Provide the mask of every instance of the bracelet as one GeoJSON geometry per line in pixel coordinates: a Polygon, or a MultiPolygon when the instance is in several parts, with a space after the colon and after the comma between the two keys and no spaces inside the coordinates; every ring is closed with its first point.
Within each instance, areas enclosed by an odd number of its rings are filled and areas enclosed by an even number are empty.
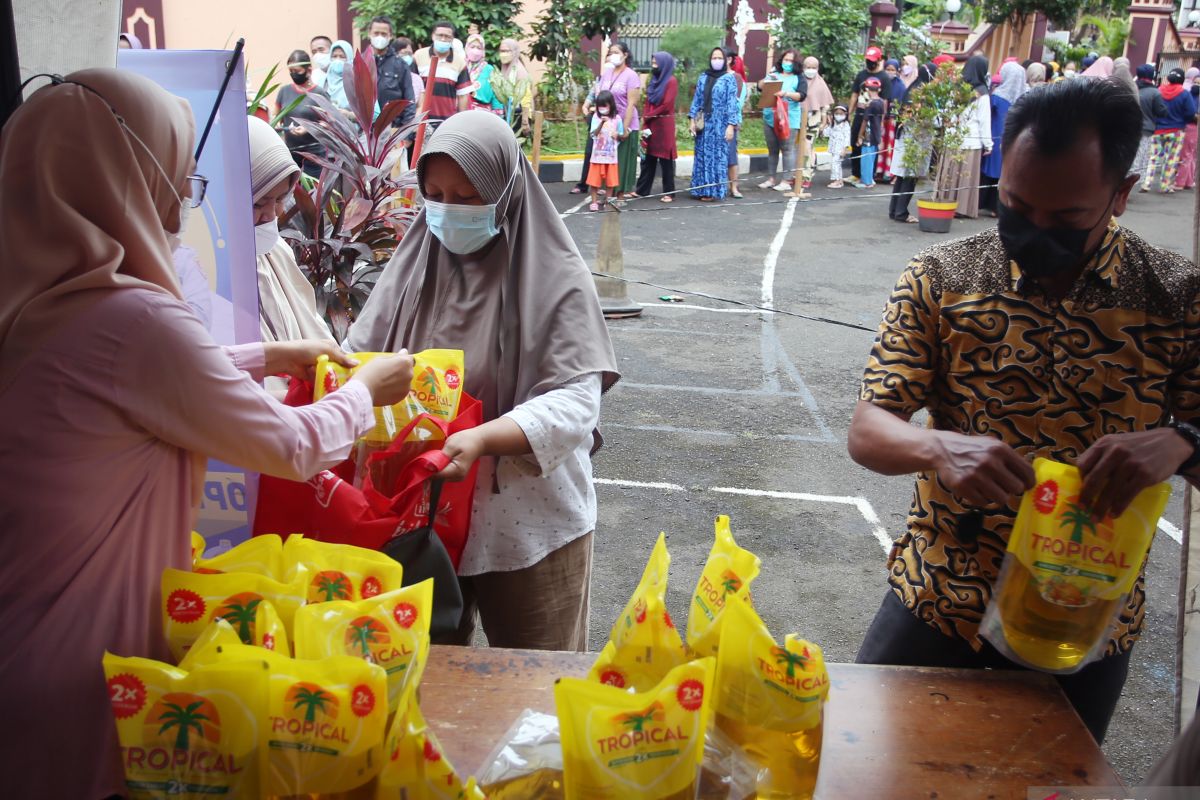
{"type": "Polygon", "coordinates": [[[1192,445],[1193,449],[1192,455],[1187,458],[1176,470],[1176,474],[1183,474],[1190,471],[1200,464],[1200,430],[1194,425],[1176,420],[1170,423],[1170,427],[1192,445]]]}

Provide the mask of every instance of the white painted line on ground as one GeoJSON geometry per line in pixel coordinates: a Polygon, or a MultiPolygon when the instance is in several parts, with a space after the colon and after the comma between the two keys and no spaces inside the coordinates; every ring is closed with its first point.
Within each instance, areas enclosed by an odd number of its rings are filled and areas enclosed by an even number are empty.
{"type": "Polygon", "coordinates": [[[785,242],[787,234],[793,221],[799,198],[792,198],[786,206],[779,229],[770,245],[767,255],[764,260],[760,302],[762,306],[773,309],[773,287],[777,262],[785,242]]]}
{"type": "Polygon", "coordinates": [[[654,482],[641,482],[598,478],[594,478],[594,483],[602,485],[608,485],[629,488],[647,488],[678,492],[686,491],[685,487],[677,484],[654,482]]]}
{"type": "Polygon", "coordinates": [[[709,490],[718,493],[746,496],[814,502],[834,503],[855,506],[872,529],[872,533],[883,549],[885,553],[889,553],[892,546],[892,540],[869,501],[862,497],[842,496],[833,496],[804,493],[785,492],[727,487],[714,487],[709,490]]]}
{"type": "Polygon", "coordinates": [[[715,313],[738,314],[757,314],[761,312],[753,309],[737,308],[719,308],[688,304],[666,303],[647,303],[639,302],[637,305],[647,308],[665,309],[694,310],[706,311],[715,313]]]}
{"type": "Polygon", "coordinates": [[[560,219],[564,219],[568,216],[577,212],[590,202],[590,197],[585,197],[585,199],[560,214],[560,219]]]}
{"type": "Polygon", "coordinates": [[[1182,545],[1182,533],[1181,529],[1168,521],[1164,519],[1160,518],[1158,522],[1158,528],[1171,538],[1178,544],[1182,545]]]}
{"type": "MultiPolygon", "coordinates": [[[[728,487],[698,487],[697,490],[723,494],[756,497],[849,505],[855,507],[872,529],[872,533],[883,549],[885,553],[890,553],[892,541],[869,501],[862,497],[821,495],[817,494],[773,491],[728,487]]],[[[686,487],[678,484],[653,482],[644,482],[595,478],[595,484],[632,488],[646,488],[677,492],[689,491],[686,487]]]]}

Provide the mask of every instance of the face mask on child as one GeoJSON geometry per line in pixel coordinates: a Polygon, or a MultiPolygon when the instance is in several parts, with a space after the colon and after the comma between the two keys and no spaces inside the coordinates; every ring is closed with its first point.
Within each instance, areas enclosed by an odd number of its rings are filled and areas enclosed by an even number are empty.
{"type": "Polygon", "coordinates": [[[837,122],[844,122],[846,119],[846,115],[839,113],[834,115],[833,119],[837,122]]]}
{"type": "Polygon", "coordinates": [[[604,117],[608,117],[612,115],[612,109],[608,107],[598,107],[597,112],[600,116],[604,117]]]}

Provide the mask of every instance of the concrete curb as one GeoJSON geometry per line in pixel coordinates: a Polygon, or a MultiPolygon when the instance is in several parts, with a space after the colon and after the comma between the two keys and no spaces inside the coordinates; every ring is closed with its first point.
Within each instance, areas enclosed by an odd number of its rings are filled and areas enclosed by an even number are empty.
{"type": "MultiPolygon", "coordinates": [[[[543,161],[539,168],[539,178],[542,183],[560,183],[564,182],[577,183],[583,178],[583,158],[552,161],[543,161]]],[[[767,170],[767,155],[739,153],[739,174],[761,173],[767,170]]],[[[688,155],[679,157],[676,162],[676,176],[691,178],[695,156],[688,155]]],[[[830,160],[827,151],[817,150],[817,168],[827,167],[830,160]]]]}

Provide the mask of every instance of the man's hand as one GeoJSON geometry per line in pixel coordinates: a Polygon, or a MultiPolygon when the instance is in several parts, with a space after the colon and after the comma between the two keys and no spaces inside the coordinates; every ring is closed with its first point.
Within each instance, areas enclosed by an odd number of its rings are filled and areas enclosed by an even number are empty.
{"type": "Polygon", "coordinates": [[[484,436],[478,427],[455,433],[448,437],[442,450],[451,460],[451,464],[436,475],[435,479],[451,481],[459,481],[466,478],[472,466],[481,456],[485,455],[485,445],[484,436]]]}
{"type": "Polygon", "coordinates": [[[357,366],[359,362],[346,355],[339,346],[331,341],[323,340],[299,340],[295,341],[263,343],[266,360],[266,374],[271,375],[287,374],[302,380],[312,382],[315,376],[315,369],[318,357],[324,354],[335,363],[348,368],[357,366]]]}
{"type": "Polygon", "coordinates": [[[934,471],[941,482],[956,496],[972,506],[1005,505],[1013,497],[1033,487],[1036,481],[1033,467],[1009,445],[992,436],[970,436],[948,431],[938,431],[934,471]]]}
{"type": "Polygon", "coordinates": [[[1109,515],[1118,516],[1126,510],[1138,493],[1147,488],[1170,478],[1193,451],[1191,444],[1172,428],[1160,428],[1149,431],[1105,435],[1099,439],[1080,456],[1077,463],[1083,478],[1080,501],[1096,516],[1102,519],[1109,515]]]}

